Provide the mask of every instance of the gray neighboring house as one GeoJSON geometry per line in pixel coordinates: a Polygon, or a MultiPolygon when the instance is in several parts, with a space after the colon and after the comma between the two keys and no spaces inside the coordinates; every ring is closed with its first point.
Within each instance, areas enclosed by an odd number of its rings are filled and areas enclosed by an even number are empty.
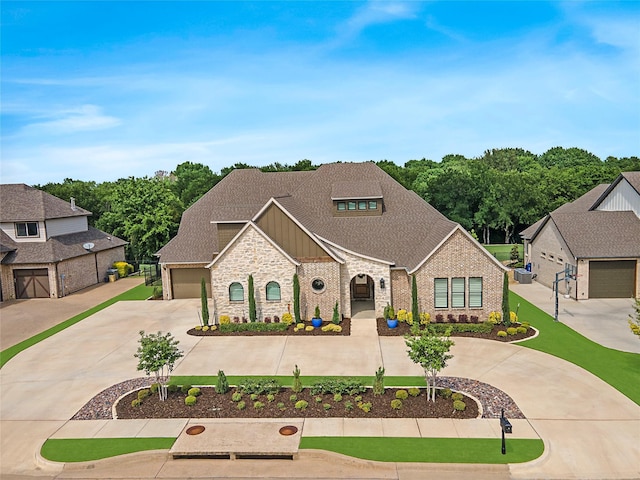
{"type": "Polygon", "coordinates": [[[0,291],[2,300],[32,298],[58,298],[103,281],[113,262],[123,260],[125,241],[89,226],[88,219],[90,212],[75,205],[75,201],[67,202],[38,189],[22,184],[2,184],[0,188],[0,291]]]}
{"type": "Polygon", "coordinates": [[[573,267],[577,274],[576,278],[560,284],[559,291],[578,300],[593,298],[621,298],[640,297],[640,172],[624,172],[610,184],[599,185],[573,202],[563,205],[523,231],[521,235],[524,241],[525,262],[530,263],[536,280],[552,288],[556,272],[562,271],[567,264],[573,267]]]}
{"type": "Polygon", "coordinates": [[[183,213],[178,234],[158,252],[165,299],[200,297],[200,279],[204,279],[217,316],[248,317],[248,275],[253,277],[259,319],[281,315],[293,307],[293,275],[297,274],[300,281],[302,318],[310,319],[317,304],[324,319],[330,319],[334,305],[338,301],[341,314],[350,318],[354,302],[364,302],[380,316],[387,302],[398,308],[411,309],[411,275],[416,274],[420,310],[432,314],[475,315],[484,320],[492,310],[500,310],[504,267],[458,224],[449,220],[416,194],[406,189],[372,162],[326,164],[313,171],[264,173],[256,169],[234,170],[183,213]]]}

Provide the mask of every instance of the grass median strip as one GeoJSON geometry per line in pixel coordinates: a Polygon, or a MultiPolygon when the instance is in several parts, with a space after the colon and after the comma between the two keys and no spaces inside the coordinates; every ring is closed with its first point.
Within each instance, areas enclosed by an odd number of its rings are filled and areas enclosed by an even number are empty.
{"type": "Polygon", "coordinates": [[[135,287],[100,304],[60,323],[21,342],[0,352],[0,369],[12,358],[24,350],[77,323],[119,301],[144,300],[152,295],[153,287],[148,287],[143,284],[135,287]]]}
{"type": "Polygon", "coordinates": [[[141,451],[170,449],[177,438],[161,437],[152,437],[150,438],[102,438],[80,439],[48,439],[44,444],[41,450],[42,457],[48,460],[58,462],[77,462],[92,461],[141,451]]]}
{"type": "MultiPolygon", "coordinates": [[[[524,321],[528,321],[539,330],[539,335],[532,339],[520,342],[519,345],[547,353],[563,359],[581,367],[595,375],[640,405],[640,383],[637,378],[640,370],[640,354],[624,352],[605,347],[586,338],[561,322],[555,322],[551,316],[515,293],[510,292],[510,303],[512,307],[519,304],[518,317],[524,321]]],[[[604,319],[602,328],[606,328],[606,319],[604,319]]]]}
{"type": "Polygon", "coordinates": [[[302,437],[300,445],[300,449],[318,449],[331,451],[353,457],[369,460],[388,462],[453,463],[503,464],[508,463],[520,463],[530,461],[541,456],[545,448],[541,439],[507,439],[507,451],[506,455],[501,455],[501,439],[452,438],[344,437],[302,437]]]}

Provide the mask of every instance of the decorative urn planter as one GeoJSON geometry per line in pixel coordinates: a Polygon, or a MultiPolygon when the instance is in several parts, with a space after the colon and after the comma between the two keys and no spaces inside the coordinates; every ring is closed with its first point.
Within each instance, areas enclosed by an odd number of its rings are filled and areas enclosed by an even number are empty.
{"type": "Polygon", "coordinates": [[[387,324],[389,328],[397,328],[398,324],[398,320],[396,319],[387,319],[387,324]]]}
{"type": "Polygon", "coordinates": [[[311,321],[314,328],[320,328],[322,325],[322,319],[320,318],[312,318],[312,320],[311,321]]]}

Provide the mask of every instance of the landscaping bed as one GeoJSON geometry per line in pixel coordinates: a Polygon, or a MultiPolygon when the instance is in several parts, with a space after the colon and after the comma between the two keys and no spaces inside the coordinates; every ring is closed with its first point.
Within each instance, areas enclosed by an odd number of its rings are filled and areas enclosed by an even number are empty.
{"type": "MultiPolygon", "coordinates": [[[[329,321],[324,321],[321,327],[308,329],[299,327],[297,332],[295,324],[254,322],[252,323],[234,323],[234,322],[224,325],[217,325],[214,330],[210,329],[204,331],[201,329],[191,328],[187,333],[193,336],[278,336],[286,335],[301,336],[350,336],[351,318],[344,318],[339,325],[341,331],[327,330],[333,323],[329,321]]],[[[303,325],[311,328],[311,323],[307,322],[303,325]]]]}
{"type": "Polygon", "coordinates": [[[138,399],[138,391],[131,392],[119,401],[116,408],[118,418],[125,419],[154,418],[296,418],[300,417],[327,418],[331,417],[352,418],[477,418],[479,414],[478,406],[475,400],[463,395],[461,400],[465,405],[464,411],[454,410],[452,394],[447,398],[441,393],[437,395],[435,402],[427,401],[424,388],[416,389],[419,393],[416,397],[409,394],[409,389],[387,388],[383,395],[374,395],[372,389],[368,388],[363,392],[352,395],[346,394],[336,397],[331,393],[313,394],[309,388],[304,388],[301,392],[294,394],[290,388],[282,388],[271,396],[264,394],[257,395],[243,394],[240,399],[233,397],[236,388],[224,394],[217,394],[213,387],[202,387],[194,405],[185,405],[186,392],[169,392],[167,401],[161,401],[156,393],[144,398],[139,406],[132,406],[132,402],[138,399]],[[407,398],[400,400],[402,408],[396,409],[392,408],[391,403],[400,389],[407,394],[407,398]],[[240,402],[244,402],[244,408],[239,408],[240,402]]]}
{"type": "MultiPolygon", "coordinates": [[[[501,324],[493,325],[485,323],[474,324],[466,323],[432,323],[429,325],[444,333],[447,327],[452,327],[451,337],[467,337],[487,339],[503,342],[511,342],[528,338],[534,336],[536,333],[535,329],[528,327],[526,333],[517,333],[502,337],[497,335],[499,331],[507,331],[507,327],[501,324]],[[473,331],[459,331],[461,330],[475,330],[473,331]]],[[[411,326],[404,322],[399,322],[396,328],[389,328],[385,319],[379,317],[377,320],[377,331],[379,336],[402,336],[411,334],[411,326]]],[[[518,323],[513,323],[514,329],[522,325],[518,323]]]]}

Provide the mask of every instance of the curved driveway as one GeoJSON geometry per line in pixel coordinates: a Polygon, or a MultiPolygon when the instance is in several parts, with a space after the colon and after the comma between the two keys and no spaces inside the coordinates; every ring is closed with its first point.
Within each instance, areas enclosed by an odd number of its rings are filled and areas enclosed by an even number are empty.
{"type": "MultiPolygon", "coordinates": [[[[198,300],[176,300],[169,302],[120,302],[36,345],[15,357],[0,370],[1,474],[37,473],[34,458],[41,444],[94,395],[110,385],[139,375],[133,355],[137,348],[138,331],[172,331],[186,354],[175,370],[175,374],[216,374],[220,368],[229,375],[250,374],[289,375],[295,364],[299,365],[303,375],[372,375],[379,365],[384,365],[387,375],[420,375],[422,370],[409,361],[402,338],[377,337],[370,321],[354,322],[351,337],[326,338],[266,337],[207,338],[186,336],[186,330],[197,322],[198,300]]],[[[593,375],[569,363],[546,354],[515,345],[456,337],[454,357],[442,375],[474,378],[493,385],[511,395],[545,443],[546,451],[542,458],[528,464],[510,465],[511,478],[640,478],[640,407],[593,375]]]]}

